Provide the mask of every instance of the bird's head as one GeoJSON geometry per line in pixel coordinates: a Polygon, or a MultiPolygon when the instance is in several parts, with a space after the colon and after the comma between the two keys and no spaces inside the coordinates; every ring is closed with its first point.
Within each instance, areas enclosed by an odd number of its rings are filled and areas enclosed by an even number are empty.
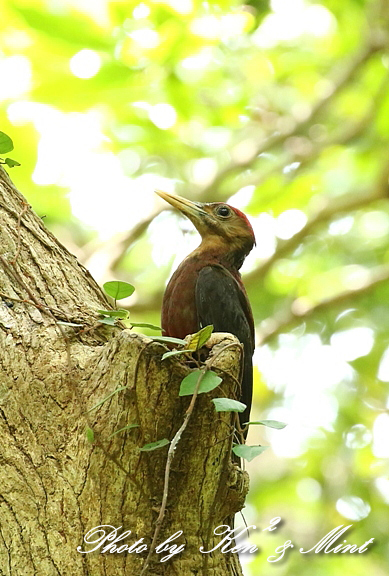
{"type": "Polygon", "coordinates": [[[160,190],[156,190],[157,194],[171,205],[190,219],[202,237],[202,248],[212,248],[221,253],[234,254],[241,259],[241,264],[256,242],[253,230],[247,218],[240,210],[222,202],[206,203],[193,202],[179,196],[169,194],[160,190]]]}

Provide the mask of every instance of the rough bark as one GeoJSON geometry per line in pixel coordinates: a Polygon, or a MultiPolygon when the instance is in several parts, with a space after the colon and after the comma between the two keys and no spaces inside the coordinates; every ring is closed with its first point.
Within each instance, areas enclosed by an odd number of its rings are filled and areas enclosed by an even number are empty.
{"type": "MultiPolygon", "coordinates": [[[[150,545],[162,496],[167,448],[148,453],[139,451],[143,444],[165,438],[172,439],[183,420],[190,399],[178,397],[180,381],[192,368],[177,358],[160,362],[165,347],[126,329],[98,326],[96,310],[108,306],[104,296],[85,268],[51,234],[13,186],[5,172],[0,170],[0,570],[0,576],[133,575],[140,573],[146,554],[100,553],[81,554],[76,548],[92,549],[82,541],[89,530],[103,524],[133,531],[122,543],[131,544],[141,538],[150,545]],[[87,411],[118,387],[126,387],[92,412],[87,411]],[[140,426],[109,437],[112,433],[132,422],[140,426]],[[83,324],[83,329],[55,324],[58,320],[83,324]],[[86,427],[94,428],[95,442],[89,443],[85,434],[86,427]]],[[[221,540],[212,531],[242,508],[247,489],[247,475],[231,462],[231,413],[215,414],[211,401],[212,393],[199,396],[188,428],[178,445],[173,462],[167,510],[158,541],[162,542],[180,529],[184,534],[174,543],[185,544],[185,550],[167,562],[160,563],[161,555],[154,553],[148,575],[238,575],[242,572],[236,555],[217,552],[205,556],[198,551],[201,546],[208,550],[221,540]]],[[[239,368],[239,348],[230,347],[216,357],[215,368],[223,375],[222,395],[218,389],[214,395],[234,396],[239,368]]],[[[216,355],[232,336],[220,335],[210,353],[216,355]]]]}

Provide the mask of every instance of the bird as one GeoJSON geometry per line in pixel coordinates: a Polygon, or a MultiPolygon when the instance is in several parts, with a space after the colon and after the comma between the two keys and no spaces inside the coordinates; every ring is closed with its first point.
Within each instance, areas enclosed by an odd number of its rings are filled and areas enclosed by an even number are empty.
{"type": "MultiPolygon", "coordinates": [[[[245,259],[255,244],[255,237],[251,224],[243,212],[223,202],[204,203],[196,202],[156,189],[157,194],[191,221],[201,236],[201,244],[183,260],[171,277],[164,293],[162,307],[162,329],[165,336],[180,338],[195,333],[207,325],[214,325],[214,332],[227,332],[236,336],[243,346],[244,353],[240,401],[246,405],[246,409],[239,416],[241,428],[249,419],[252,401],[253,379],[252,357],[254,350],[254,322],[251,306],[239,271],[245,259]]],[[[246,426],[244,438],[248,435],[246,426]]]]}

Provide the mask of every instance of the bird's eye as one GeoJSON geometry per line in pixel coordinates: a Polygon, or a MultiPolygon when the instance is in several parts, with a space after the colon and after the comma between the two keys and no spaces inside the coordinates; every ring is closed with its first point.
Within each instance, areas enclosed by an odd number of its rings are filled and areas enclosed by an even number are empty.
{"type": "Polygon", "coordinates": [[[229,208],[227,206],[223,205],[221,206],[219,206],[216,210],[216,214],[219,216],[226,218],[226,217],[230,216],[231,212],[229,208]]]}

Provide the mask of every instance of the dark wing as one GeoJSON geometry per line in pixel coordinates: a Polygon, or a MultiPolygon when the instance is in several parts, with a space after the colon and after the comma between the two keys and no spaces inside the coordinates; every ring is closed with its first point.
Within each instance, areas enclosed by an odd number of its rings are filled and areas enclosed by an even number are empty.
{"type": "Polygon", "coordinates": [[[221,266],[206,266],[200,271],[196,285],[196,301],[197,313],[200,327],[213,324],[215,332],[226,332],[234,334],[244,346],[244,359],[241,400],[248,408],[239,415],[241,423],[248,421],[252,402],[252,384],[253,380],[252,367],[252,356],[254,348],[253,326],[251,309],[245,293],[231,274],[221,266]]]}

